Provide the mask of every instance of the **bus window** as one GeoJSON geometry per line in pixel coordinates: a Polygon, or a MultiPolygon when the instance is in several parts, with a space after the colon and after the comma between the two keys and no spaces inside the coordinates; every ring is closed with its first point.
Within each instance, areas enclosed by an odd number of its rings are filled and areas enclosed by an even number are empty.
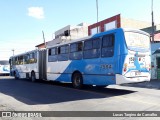
{"type": "Polygon", "coordinates": [[[74,43],[70,45],[70,54],[69,55],[71,60],[77,60],[82,59],[82,51],[83,43],[81,42],[77,42],[79,43],[74,43]]]}
{"type": "Polygon", "coordinates": [[[67,45],[65,45],[58,48],[59,55],[58,53],[58,60],[61,61],[67,61],[68,59],[69,46],[67,45]]]}
{"type": "Polygon", "coordinates": [[[102,57],[112,57],[114,54],[114,43],[115,39],[114,41],[114,35],[107,35],[103,37],[102,42],[102,57]]]}
{"type": "Polygon", "coordinates": [[[100,39],[94,39],[93,42],[93,49],[99,49],[100,47],[100,39]]]}
{"type": "Polygon", "coordinates": [[[27,55],[24,55],[24,64],[29,64],[29,54],[25,54],[27,55]]]}
{"type": "Polygon", "coordinates": [[[98,38],[96,39],[95,39],[91,40],[93,39],[85,41],[84,44],[84,58],[87,59],[96,58],[100,57],[100,39],[98,38]]]}
{"type": "Polygon", "coordinates": [[[92,40],[88,40],[84,42],[84,50],[88,50],[92,49],[92,40]]]}
{"type": "Polygon", "coordinates": [[[56,55],[56,51],[57,49],[56,48],[52,48],[51,51],[51,55],[53,55],[51,56],[56,55]]]}
{"type": "Polygon", "coordinates": [[[23,64],[23,56],[19,56],[18,59],[18,64],[21,65],[23,64]]]}
{"type": "Polygon", "coordinates": [[[57,61],[57,48],[52,48],[48,50],[48,55],[49,53],[48,58],[48,62],[53,62],[57,61]]]}
{"type": "Polygon", "coordinates": [[[36,63],[37,61],[37,53],[35,52],[33,52],[29,54],[29,63],[36,63]]]}

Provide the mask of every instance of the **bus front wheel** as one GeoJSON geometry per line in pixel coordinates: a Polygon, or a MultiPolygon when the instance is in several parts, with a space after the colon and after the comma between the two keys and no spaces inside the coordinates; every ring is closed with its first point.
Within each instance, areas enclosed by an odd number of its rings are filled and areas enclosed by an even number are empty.
{"type": "Polygon", "coordinates": [[[83,85],[83,78],[81,74],[82,73],[77,72],[73,74],[72,81],[73,87],[77,89],[81,89],[83,85]]]}
{"type": "Polygon", "coordinates": [[[18,73],[16,72],[14,72],[14,77],[15,79],[19,79],[18,73]]]}

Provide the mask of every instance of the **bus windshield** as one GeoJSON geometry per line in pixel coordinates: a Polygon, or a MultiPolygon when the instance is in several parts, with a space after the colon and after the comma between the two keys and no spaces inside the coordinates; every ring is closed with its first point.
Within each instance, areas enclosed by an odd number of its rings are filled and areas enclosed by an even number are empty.
{"type": "Polygon", "coordinates": [[[9,62],[4,60],[2,61],[0,61],[0,65],[9,65],[9,62]]]}
{"type": "Polygon", "coordinates": [[[150,47],[150,39],[148,35],[147,37],[147,35],[136,32],[125,32],[125,36],[126,42],[128,49],[135,51],[149,51],[150,47]]]}

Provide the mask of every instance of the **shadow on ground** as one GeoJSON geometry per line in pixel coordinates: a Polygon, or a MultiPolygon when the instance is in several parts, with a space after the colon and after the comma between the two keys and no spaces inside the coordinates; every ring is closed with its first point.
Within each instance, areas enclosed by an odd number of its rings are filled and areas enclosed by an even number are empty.
{"type": "Polygon", "coordinates": [[[25,79],[15,80],[10,78],[6,78],[0,77],[0,92],[7,95],[11,96],[20,101],[26,104],[32,105],[39,104],[51,104],[56,103],[73,101],[91,99],[96,99],[105,98],[123,95],[130,94],[135,92],[137,91],[124,90],[120,89],[104,88],[98,89],[94,87],[89,87],[87,86],[83,88],[85,89],[80,90],[74,89],[71,84],[68,84],[43,81],[34,83],[30,81],[25,79]]]}
{"type": "Polygon", "coordinates": [[[123,86],[136,87],[142,88],[155,89],[160,89],[160,80],[151,80],[148,82],[134,83],[126,84],[121,85],[123,86]]]}

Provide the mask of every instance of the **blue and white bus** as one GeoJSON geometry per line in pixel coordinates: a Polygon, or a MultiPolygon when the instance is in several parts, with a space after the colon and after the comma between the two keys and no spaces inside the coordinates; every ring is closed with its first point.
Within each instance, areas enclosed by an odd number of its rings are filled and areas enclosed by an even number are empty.
{"type": "Polygon", "coordinates": [[[150,50],[150,38],[149,34],[139,30],[125,29],[119,28],[97,34],[84,38],[54,45],[46,49],[46,52],[41,53],[37,52],[38,69],[34,75],[29,77],[36,78],[31,80],[34,81],[39,78],[46,80],[65,82],[71,82],[75,88],[81,88],[84,84],[89,85],[104,86],[116,84],[131,83],[137,82],[150,81],[150,50]]]}
{"type": "Polygon", "coordinates": [[[10,70],[9,61],[5,60],[0,60],[0,75],[9,75],[10,74],[10,70]]]}
{"type": "Polygon", "coordinates": [[[150,81],[150,36],[146,33],[142,31],[138,30],[129,30],[120,28],[101,33],[85,38],[66,43],[59,44],[47,49],[47,72],[46,70],[48,80],[55,80],[65,82],[72,82],[74,87],[79,88],[84,84],[87,84],[101,86],[105,86],[113,84],[117,84],[130,83],[137,82],[150,81]]]}

